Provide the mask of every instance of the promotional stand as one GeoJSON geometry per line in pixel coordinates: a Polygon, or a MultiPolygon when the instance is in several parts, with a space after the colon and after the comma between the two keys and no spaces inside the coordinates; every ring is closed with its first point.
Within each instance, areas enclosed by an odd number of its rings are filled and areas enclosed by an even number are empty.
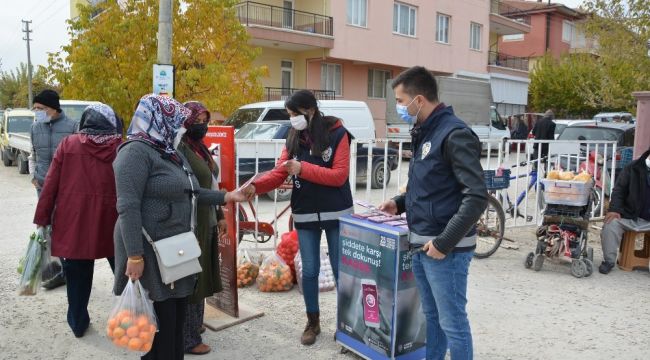
{"type": "Polygon", "coordinates": [[[339,344],[366,359],[425,359],[426,325],[414,276],[411,270],[411,260],[408,244],[408,230],[404,227],[381,224],[349,215],[340,218],[339,273],[337,303],[337,326],[336,339],[339,344]]]}
{"type": "MultiPolygon", "coordinates": [[[[220,330],[263,315],[264,314],[239,303],[237,284],[237,242],[235,210],[235,204],[230,203],[222,207],[228,227],[228,233],[218,238],[218,247],[221,279],[224,291],[206,299],[208,305],[205,309],[204,321],[206,326],[213,330],[220,330]]],[[[215,179],[219,185],[219,189],[223,191],[232,191],[236,189],[235,162],[234,128],[230,126],[210,126],[206,135],[204,142],[210,151],[219,169],[219,178],[215,179]]]]}

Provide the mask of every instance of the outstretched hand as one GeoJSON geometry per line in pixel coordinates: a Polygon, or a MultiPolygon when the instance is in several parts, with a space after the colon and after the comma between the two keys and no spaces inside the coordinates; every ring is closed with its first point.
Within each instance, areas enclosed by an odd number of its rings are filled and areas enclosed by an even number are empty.
{"type": "Polygon", "coordinates": [[[388,200],[383,203],[379,206],[379,210],[388,213],[392,215],[396,215],[398,211],[397,206],[395,200],[388,200]]]}
{"type": "Polygon", "coordinates": [[[234,191],[230,192],[227,192],[225,196],[225,202],[229,203],[230,202],[243,202],[248,200],[250,198],[242,191],[234,191]]]}

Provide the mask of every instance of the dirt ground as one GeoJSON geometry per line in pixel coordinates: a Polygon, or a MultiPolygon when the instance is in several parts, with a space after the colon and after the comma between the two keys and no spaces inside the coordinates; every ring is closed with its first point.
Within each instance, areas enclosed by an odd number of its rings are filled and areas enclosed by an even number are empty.
{"type": "MultiPolygon", "coordinates": [[[[541,271],[537,273],[524,268],[523,263],[526,254],[534,249],[534,227],[525,227],[507,231],[507,236],[515,240],[516,250],[502,248],[488,259],[473,261],[470,270],[468,297],[468,311],[472,327],[476,359],[650,359],[650,276],[647,271],[624,272],[616,269],[607,277],[596,273],[589,278],[577,279],[571,276],[568,265],[546,263],[541,271]]],[[[0,249],[2,256],[0,263],[0,292],[2,300],[0,315],[0,359],[95,359],[138,358],[135,354],[117,349],[104,336],[105,321],[115,299],[111,293],[112,277],[108,263],[102,260],[96,262],[93,290],[90,301],[91,327],[83,338],[76,339],[66,324],[66,300],[65,287],[30,297],[16,296],[17,273],[16,266],[26,244],[29,233],[33,230],[32,219],[37,197],[26,175],[19,175],[15,167],[10,168],[0,167],[0,249]]],[[[356,359],[352,354],[341,355],[333,339],[336,311],[335,292],[321,294],[321,304],[323,332],[314,346],[305,348],[298,343],[305,321],[303,300],[297,289],[281,294],[260,293],[254,287],[240,291],[240,300],[264,312],[266,316],[219,332],[207,331],[202,339],[215,350],[206,359],[356,359]]],[[[595,262],[599,265],[601,258],[597,232],[591,232],[590,241],[595,250],[595,262]]]]}

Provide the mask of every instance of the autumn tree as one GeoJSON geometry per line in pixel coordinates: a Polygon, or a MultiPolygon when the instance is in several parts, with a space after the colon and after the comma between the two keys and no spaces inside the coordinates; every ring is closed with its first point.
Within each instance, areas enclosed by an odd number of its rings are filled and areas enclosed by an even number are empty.
{"type": "MultiPolygon", "coordinates": [[[[62,85],[64,97],[69,98],[101,101],[111,105],[128,122],[139,97],[152,91],[152,67],[156,60],[158,17],[158,0],[124,0],[101,2],[97,7],[80,5],[80,17],[69,22],[70,43],[59,52],[49,55],[49,75],[62,85]]],[[[267,67],[257,67],[252,64],[260,50],[248,45],[248,34],[237,18],[234,7],[237,2],[233,0],[184,0],[181,8],[179,1],[175,1],[173,17],[173,62],[176,67],[175,97],[180,101],[195,100],[203,102],[210,109],[227,115],[243,104],[259,100],[262,95],[261,77],[267,74],[267,67]]]]}

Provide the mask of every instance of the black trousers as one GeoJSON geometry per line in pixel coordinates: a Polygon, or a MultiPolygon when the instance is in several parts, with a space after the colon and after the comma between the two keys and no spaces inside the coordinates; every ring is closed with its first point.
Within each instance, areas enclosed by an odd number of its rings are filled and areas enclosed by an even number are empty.
{"type": "MultiPolygon", "coordinates": [[[[62,259],[63,270],[65,274],[67,283],[66,287],[67,291],[68,304],[67,321],[75,336],[81,337],[89,326],[90,320],[87,308],[91,292],[94,270],[94,264],[95,260],[62,259]]],[[[114,273],[114,258],[112,257],[107,259],[114,273]]]]}
{"type": "Polygon", "coordinates": [[[140,358],[144,360],[182,360],[184,357],[184,335],[183,331],[188,301],[187,297],[183,298],[172,298],[159,302],[154,302],[154,309],[156,313],[158,324],[158,331],[155,335],[151,351],[140,358]]]}

